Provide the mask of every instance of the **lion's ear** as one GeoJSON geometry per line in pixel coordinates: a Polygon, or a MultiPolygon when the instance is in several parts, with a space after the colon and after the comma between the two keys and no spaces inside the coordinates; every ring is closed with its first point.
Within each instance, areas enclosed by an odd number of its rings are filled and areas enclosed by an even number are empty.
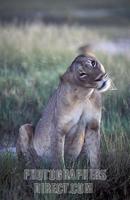
{"type": "Polygon", "coordinates": [[[68,68],[70,72],[73,72],[73,63],[68,67],[70,68],[68,68]]]}
{"type": "Polygon", "coordinates": [[[64,80],[64,75],[62,74],[63,75],[59,75],[59,78],[61,82],[64,80]]]}
{"type": "MultiPolygon", "coordinates": [[[[59,78],[61,82],[68,82],[70,78],[70,74],[68,73],[68,69],[64,74],[59,75],[59,78]]],[[[69,71],[70,71],[70,70],[69,69],[69,71]]]]}

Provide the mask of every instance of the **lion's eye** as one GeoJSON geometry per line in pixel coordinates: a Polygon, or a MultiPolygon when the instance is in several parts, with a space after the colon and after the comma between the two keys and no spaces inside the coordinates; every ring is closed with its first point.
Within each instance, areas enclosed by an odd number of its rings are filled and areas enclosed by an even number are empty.
{"type": "Polygon", "coordinates": [[[93,60],[91,62],[92,67],[96,67],[96,62],[97,61],[93,60]]]}

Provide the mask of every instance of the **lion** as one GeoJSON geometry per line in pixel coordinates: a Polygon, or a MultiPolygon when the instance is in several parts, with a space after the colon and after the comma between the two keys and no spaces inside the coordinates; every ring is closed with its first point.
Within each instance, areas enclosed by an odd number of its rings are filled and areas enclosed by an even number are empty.
{"type": "Polygon", "coordinates": [[[22,152],[26,155],[30,146],[33,147],[38,157],[40,157],[43,161],[48,162],[50,167],[56,169],[65,168],[65,157],[71,160],[76,161],[82,151],[89,160],[90,168],[100,168],[100,128],[102,105],[101,97],[103,92],[107,91],[111,85],[111,80],[108,76],[103,66],[95,57],[88,55],[78,55],[74,60],[60,79],[59,85],[58,86],[54,93],[50,98],[45,108],[41,117],[36,126],[34,133],[30,124],[23,125],[20,130],[19,137],[17,145],[18,153],[22,152]]]}

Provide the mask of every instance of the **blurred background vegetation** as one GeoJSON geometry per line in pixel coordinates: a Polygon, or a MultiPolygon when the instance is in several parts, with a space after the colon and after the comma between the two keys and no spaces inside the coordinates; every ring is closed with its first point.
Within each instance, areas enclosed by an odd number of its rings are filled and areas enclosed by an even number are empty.
{"type": "MultiPolygon", "coordinates": [[[[17,170],[17,160],[15,156],[9,153],[1,153],[10,147],[14,147],[17,139],[19,127],[25,123],[33,123],[35,126],[49,97],[58,84],[59,76],[63,73],[73,60],[79,53],[79,47],[89,44],[91,52],[101,61],[112,78],[117,88],[117,91],[109,91],[103,95],[103,116],[101,129],[102,141],[101,147],[102,157],[102,168],[108,169],[108,179],[100,188],[96,187],[96,192],[91,196],[76,196],[66,195],[63,199],[93,199],[128,200],[130,197],[130,133],[130,83],[129,79],[130,75],[130,2],[127,0],[90,0],[92,1],[84,0],[76,0],[64,1],[58,0],[54,1],[50,0],[26,0],[21,1],[17,0],[1,0],[0,3],[0,153],[0,199],[4,200],[9,199],[18,200],[27,199],[33,199],[33,192],[32,188],[24,183],[22,173],[17,170]]],[[[43,195],[40,199],[62,199],[62,196],[54,197],[56,195],[49,197],[43,195]]]]}
{"type": "Polygon", "coordinates": [[[92,25],[93,24],[104,24],[106,23],[110,25],[115,24],[120,26],[125,24],[126,25],[130,24],[129,23],[130,13],[130,1],[128,0],[92,0],[91,1],[85,0],[71,0],[67,1],[63,0],[54,0],[56,1],[50,0],[46,1],[46,0],[11,0],[1,0],[0,3],[0,17],[2,22],[7,21],[5,22],[10,22],[14,21],[18,23],[20,20],[20,22],[40,20],[49,23],[53,22],[54,23],[70,23],[68,24],[76,23],[85,24],[87,23],[92,25]]]}

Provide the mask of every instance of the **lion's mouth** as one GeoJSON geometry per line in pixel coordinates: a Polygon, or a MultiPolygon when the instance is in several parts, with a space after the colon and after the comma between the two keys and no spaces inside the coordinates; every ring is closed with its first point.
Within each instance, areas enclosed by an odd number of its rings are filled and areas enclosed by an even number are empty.
{"type": "Polygon", "coordinates": [[[102,75],[95,79],[97,80],[95,80],[97,83],[97,87],[98,91],[103,92],[107,91],[110,87],[111,85],[111,81],[109,77],[108,77],[106,73],[102,75]]]}
{"type": "Polygon", "coordinates": [[[101,86],[102,87],[97,88],[100,90],[106,86],[107,82],[108,81],[104,81],[101,86]]]}

